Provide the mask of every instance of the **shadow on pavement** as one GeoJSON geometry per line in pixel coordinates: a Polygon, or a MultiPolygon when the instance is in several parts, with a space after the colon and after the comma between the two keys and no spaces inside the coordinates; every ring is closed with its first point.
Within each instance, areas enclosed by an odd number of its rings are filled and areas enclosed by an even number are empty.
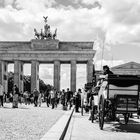
{"type": "Polygon", "coordinates": [[[6,107],[2,107],[5,109],[28,109],[30,108],[26,108],[22,107],[18,108],[6,107]]]}
{"type": "MultiPolygon", "coordinates": [[[[123,132],[127,133],[125,132],[132,133],[140,133],[140,122],[135,121],[133,120],[129,120],[128,124],[120,123],[121,122],[116,123],[112,123],[112,125],[108,127],[104,127],[105,132],[106,131],[110,131],[114,132],[114,131],[119,132],[123,132]]],[[[104,126],[107,126],[105,125],[109,123],[107,123],[106,122],[104,126]]]]}
{"type": "Polygon", "coordinates": [[[140,133],[140,123],[139,123],[135,121],[132,120],[130,121],[129,122],[126,126],[126,124],[115,124],[114,126],[117,131],[125,132],[134,133],[140,133]]]}

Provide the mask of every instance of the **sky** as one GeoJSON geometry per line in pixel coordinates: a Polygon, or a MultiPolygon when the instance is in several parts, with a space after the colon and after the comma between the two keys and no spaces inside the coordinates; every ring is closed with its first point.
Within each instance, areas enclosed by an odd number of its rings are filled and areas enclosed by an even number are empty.
{"type": "MultiPolygon", "coordinates": [[[[34,33],[33,29],[36,28],[39,32],[44,24],[43,20],[43,16],[48,16],[48,24],[50,24],[52,32],[57,28],[58,32],[57,38],[61,41],[94,41],[94,49],[96,50],[96,54],[94,58],[94,62],[96,70],[102,69],[102,65],[106,64],[111,67],[128,62],[132,61],[140,63],[140,4],[140,0],[0,0],[0,41],[29,41],[34,38],[34,33]]],[[[45,72],[46,70],[46,66],[40,66],[40,75],[42,78],[47,77],[45,72]]],[[[64,72],[64,77],[68,77],[69,65],[63,66],[64,72]]],[[[47,65],[48,72],[52,70],[52,66],[47,65]]],[[[84,70],[80,72],[82,76],[83,74],[84,70]]],[[[85,66],[80,66],[84,69],[85,66]]],[[[80,75],[78,79],[81,79],[80,75]]]]}

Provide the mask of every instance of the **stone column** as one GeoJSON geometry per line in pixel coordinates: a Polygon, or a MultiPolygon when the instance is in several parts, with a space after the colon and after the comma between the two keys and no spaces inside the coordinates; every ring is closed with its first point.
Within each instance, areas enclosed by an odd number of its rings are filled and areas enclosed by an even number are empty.
{"type": "Polygon", "coordinates": [[[31,64],[31,92],[36,88],[38,91],[39,89],[39,62],[35,60],[33,60],[31,64]]]}
{"type": "Polygon", "coordinates": [[[88,83],[92,82],[94,69],[93,60],[88,60],[87,65],[87,83],[88,83]]]}
{"type": "Polygon", "coordinates": [[[16,84],[19,89],[20,92],[23,92],[23,62],[19,61],[20,60],[15,60],[14,63],[14,84],[16,84]]]}
{"type": "Polygon", "coordinates": [[[73,60],[71,62],[71,91],[75,92],[76,90],[76,71],[77,69],[76,62],[77,61],[73,60]]]}
{"type": "Polygon", "coordinates": [[[2,84],[4,89],[4,91],[7,95],[8,89],[8,66],[7,68],[8,64],[8,63],[4,61],[0,61],[0,84],[2,84]]]}
{"type": "Polygon", "coordinates": [[[58,60],[54,61],[54,88],[57,88],[55,89],[59,91],[60,89],[60,61],[56,61],[58,60]]]}

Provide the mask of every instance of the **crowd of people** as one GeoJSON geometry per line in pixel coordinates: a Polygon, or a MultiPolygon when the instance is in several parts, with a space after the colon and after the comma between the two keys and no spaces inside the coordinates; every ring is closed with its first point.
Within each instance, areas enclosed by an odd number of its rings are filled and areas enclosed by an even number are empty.
{"type": "Polygon", "coordinates": [[[23,104],[27,105],[34,104],[35,107],[41,107],[42,102],[46,102],[46,106],[49,107],[51,107],[53,109],[57,107],[60,103],[62,106],[63,110],[71,109],[72,106],[75,105],[76,111],[77,112],[79,112],[79,108],[81,105],[81,89],[74,93],[68,88],[65,90],[64,88],[62,91],[58,91],[54,88],[53,87],[49,90],[44,91],[46,92],[41,92],[35,88],[33,91],[34,92],[29,93],[28,91],[20,92],[18,87],[16,86],[18,85],[14,85],[12,93],[6,94],[3,91],[3,87],[0,83],[0,106],[3,107],[5,102],[8,103],[12,102],[12,107],[14,108],[18,108],[18,104],[23,104]]]}
{"type": "MultiPolygon", "coordinates": [[[[71,109],[72,106],[75,105],[75,112],[79,112],[79,108],[81,107],[81,102],[83,99],[81,101],[81,98],[84,98],[85,102],[86,102],[85,108],[85,111],[89,110],[86,107],[87,106],[89,106],[92,95],[91,97],[90,93],[92,92],[84,90],[82,92],[81,89],[78,89],[78,91],[74,93],[67,88],[66,91],[64,88],[62,91],[58,91],[54,88],[53,87],[49,90],[44,91],[46,92],[41,92],[39,91],[35,88],[33,92],[29,93],[28,91],[20,92],[17,86],[18,85],[14,85],[12,93],[5,94],[3,91],[3,87],[0,83],[0,106],[4,107],[3,106],[3,102],[12,102],[12,107],[14,108],[18,108],[18,104],[20,103],[20,104],[24,103],[25,105],[34,104],[35,107],[39,106],[40,107],[42,102],[46,102],[47,107],[51,107],[53,110],[58,104],[62,104],[63,108],[63,110],[71,109]],[[87,97],[84,97],[85,96],[87,97]]],[[[108,74],[112,74],[108,66],[104,66],[103,68],[104,72],[103,74],[105,75],[108,74]]],[[[98,82],[96,87],[100,86],[98,82]]]]}
{"type": "MultiPolygon", "coordinates": [[[[78,112],[79,112],[79,108],[81,107],[81,101],[83,101],[83,97],[87,105],[84,106],[90,106],[88,105],[92,103],[91,102],[90,100],[92,99],[91,92],[90,90],[86,91],[86,90],[81,91],[81,89],[78,89],[78,91],[74,93],[67,88],[66,91],[64,88],[62,91],[58,91],[54,88],[53,87],[49,90],[44,91],[46,92],[41,92],[39,91],[35,88],[33,92],[29,93],[28,91],[20,92],[17,86],[18,85],[14,85],[12,93],[6,94],[3,91],[3,87],[0,83],[0,105],[3,106],[3,102],[12,102],[13,108],[18,108],[18,103],[23,104],[21,103],[25,103],[25,105],[34,104],[35,107],[39,106],[40,107],[42,102],[46,102],[47,107],[51,107],[53,110],[58,104],[62,104],[64,110],[71,109],[72,106],[75,105],[75,111],[78,112]],[[82,97],[82,100],[81,99],[82,97]]],[[[109,74],[113,74],[110,70],[108,66],[103,66],[103,73],[104,75],[109,74]]],[[[100,86],[100,81],[98,81],[95,90],[96,88],[97,92],[100,86]]],[[[85,111],[89,110],[85,107],[85,111]]]]}

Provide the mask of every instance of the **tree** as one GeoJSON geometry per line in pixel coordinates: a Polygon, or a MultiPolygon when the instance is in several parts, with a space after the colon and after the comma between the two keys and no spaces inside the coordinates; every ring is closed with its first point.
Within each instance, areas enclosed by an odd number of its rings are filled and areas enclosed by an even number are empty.
{"type": "Polygon", "coordinates": [[[28,91],[30,94],[31,90],[31,76],[23,76],[24,90],[24,91],[28,91]]]}
{"type": "MultiPolygon", "coordinates": [[[[27,75],[26,77],[24,74],[23,79],[24,87],[24,91],[26,91],[31,92],[31,76],[27,75]]],[[[14,78],[14,73],[13,72],[9,72],[8,75],[8,93],[13,92],[14,78]]],[[[49,91],[52,87],[52,86],[48,84],[48,85],[45,84],[43,80],[39,79],[39,88],[41,92],[49,91]]]]}

